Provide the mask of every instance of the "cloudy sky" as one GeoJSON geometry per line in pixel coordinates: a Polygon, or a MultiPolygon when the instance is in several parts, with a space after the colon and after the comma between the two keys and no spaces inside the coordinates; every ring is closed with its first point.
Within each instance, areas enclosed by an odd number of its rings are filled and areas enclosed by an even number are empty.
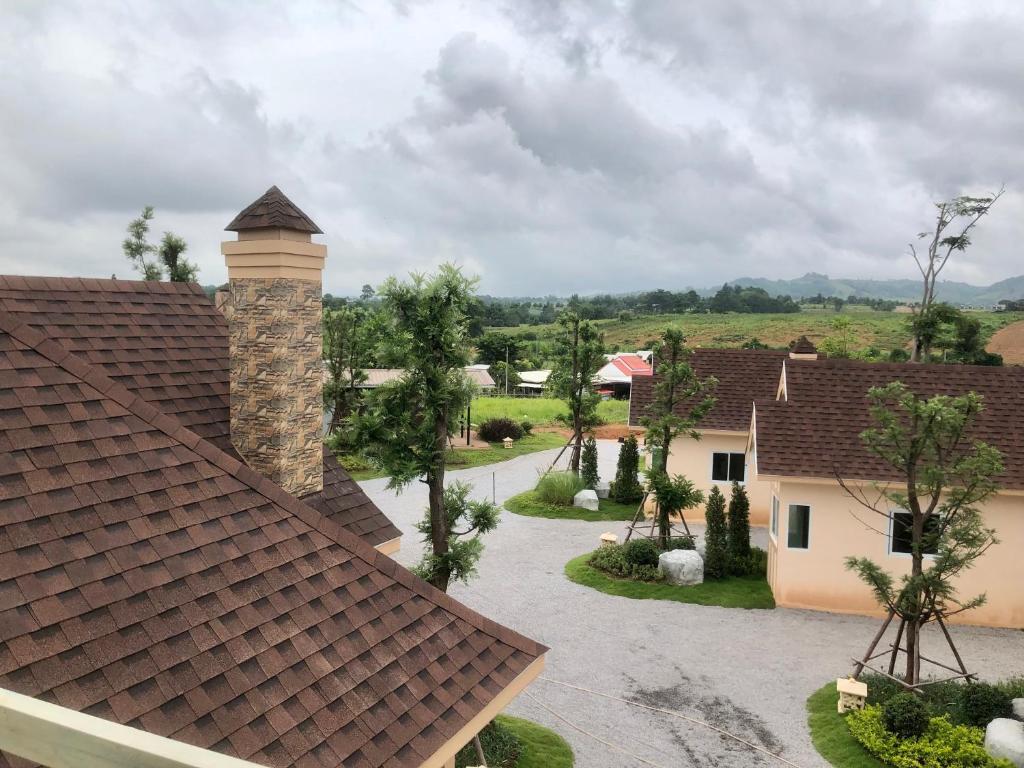
{"type": "Polygon", "coordinates": [[[218,244],[231,217],[275,183],[322,227],[329,250],[324,290],[347,295],[387,277],[454,260],[481,277],[481,290],[498,296],[709,286],[741,276],[795,277],[809,270],[845,277],[913,277],[905,244],[932,221],[931,200],[1008,187],[968,253],[947,271],[950,278],[986,284],[1024,271],[1024,7],[1018,2],[683,2],[679,0],[510,0],[506,3],[385,0],[271,3],[5,0],[0,12],[0,273],[130,277],[120,248],[124,227],[145,203],[156,207],[155,239],[168,228],[186,238],[206,284],[226,278],[218,244]]]}

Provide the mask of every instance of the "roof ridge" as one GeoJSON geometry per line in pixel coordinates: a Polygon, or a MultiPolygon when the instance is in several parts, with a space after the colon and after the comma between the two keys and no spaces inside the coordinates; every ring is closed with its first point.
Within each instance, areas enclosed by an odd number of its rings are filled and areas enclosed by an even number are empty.
{"type": "Polygon", "coordinates": [[[196,282],[130,280],[114,278],[103,278],[15,275],[0,275],[0,290],[24,290],[79,291],[86,290],[85,281],[94,284],[96,288],[118,292],[136,292],[144,290],[150,293],[188,294],[205,295],[202,286],[196,282]]]}
{"type": "Polygon", "coordinates": [[[98,391],[106,398],[125,408],[145,423],[183,445],[299,519],[314,530],[331,539],[367,564],[482,631],[525,653],[539,655],[545,652],[545,646],[476,612],[425,581],[322,514],[200,436],[183,426],[176,420],[107,376],[103,372],[43,333],[19,321],[9,312],[0,309],[0,329],[98,391]]]}

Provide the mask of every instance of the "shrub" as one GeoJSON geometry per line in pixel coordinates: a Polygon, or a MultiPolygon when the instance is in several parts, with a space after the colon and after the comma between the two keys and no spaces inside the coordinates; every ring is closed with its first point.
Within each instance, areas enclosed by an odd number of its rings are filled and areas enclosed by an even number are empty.
{"type": "Polygon", "coordinates": [[[628,564],[636,566],[643,565],[649,565],[657,567],[660,552],[654,542],[645,538],[641,538],[632,540],[623,545],[623,554],[625,559],[628,564]]]}
{"type": "Polygon", "coordinates": [[[924,734],[929,724],[927,708],[917,695],[910,693],[899,693],[891,698],[882,705],[882,721],[887,731],[894,734],[903,739],[917,738],[924,734]]]}
{"type": "Polygon", "coordinates": [[[721,579],[728,575],[729,567],[728,532],[726,518],[726,509],[724,497],[717,485],[712,487],[705,509],[705,518],[706,522],[704,568],[706,578],[721,579]]]}
{"type": "Polygon", "coordinates": [[[750,552],[749,500],[743,486],[734,481],[732,487],[732,492],[728,508],[728,540],[731,569],[734,573],[741,574],[746,573],[750,552]]]}
{"type": "Polygon", "coordinates": [[[533,427],[533,423],[528,419],[524,417],[519,423],[524,435],[524,436],[532,434],[533,427]]]}
{"type": "Polygon", "coordinates": [[[632,566],[630,577],[634,580],[638,581],[651,582],[661,580],[661,574],[657,566],[643,564],[632,566]]]}
{"type": "Polygon", "coordinates": [[[345,469],[350,472],[369,471],[374,469],[374,465],[365,457],[358,454],[335,454],[340,465],[345,469]]]}
{"type": "Polygon", "coordinates": [[[581,472],[580,476],[586,488],[592,489],[596,487],[600,479],[598,471],[598,454],[596,441],[592,436],[585,439],[582,447],[581,464],[581,472]]]}
{"type": "Polygon", "coordinates": [[[969,726],[984,727],[994,719],[1002,717],[1010,717],[1012,713],[1012,701],[1007,692],[996,686],[985,683],[973,683],[959,686],[960,690],[956,703],[960,719],[969,726]]]}
{"type": "MultiPolygon", "coordinates": [[[[523,752],[523,746],[518,737],[511,729],[497,721],[492,721],[479,732],[481,744],[488,766],[495,768],[515,768],[523,752]]],[[[471,741],[456,755],[456,768],[465,768],[478,765],[479,761],[474,745],[471,741]]]]}
{"type": "Polygon", "coordinates": [[[627,576],[632,568],[625,560],[622,546],[617,544],[603,545],[590,555],[588,563],[591,567],[619,576],[627,576]]]}
{"type": "Polygon", "coordinates": [[[637,503],[643,498],[644,492],[638,478],[639,464],[639,448],[635,436],[629,435],[624,441],[620,448],[615,478],[610,487],[610,495],[616,502],[624,504],[637,503]]]}
{"type": "Polygon", "coordinates": [[[636,554],[644,547],[639,548],[629,546],[637,543],[652,544],[646,540],[629,541],[626,545],[606,545],[593,552],[587,562],[592,567],[618,577],[631,579],[639,581],[658,581],[661,577],[657,565],[657,557],[652,565],[646,554],[640,555],[636,554]],[[627,553],[632,551],[634,559],[632,561],[627,553]],[[637,563],[637,558],[642,561],[637,563]]]}
{"type": "Polygon", "coordinates": [[[539,500],[545,503],[560,506],[572,506],[575,495],[585,487],[580,478],[572,472],[550,472],[539,480],[536,489],[539,500]]]}
{"type": "Polygon", "coordinates": [[[664,551],[681,550],[696,550],[696,543],[694,537],[691,535],[682,535],[682,536],[670,538],[664,551]]]}
{"type": "Polygon", "coordinates": [[[872,705],[879,705],[883,704],[897,694],[905,692],[905,688],[893,679],[879,674],[867,673],[860,677],[860,680],[866,684],[868,688],[867,704],[872,705]]]}
{"type": "Polygon", "coordinates": [[[767,575],[768,555],[765,550],[757,547],[751,547],[750,553],[745,562],[741,563],[737,568],[738,575],[759,576],[763,577],[767,575]]]}
{"type": "Polygon", "coordinates": [[[488,442],[500,442],[507,438],[518,440],[522,438],[524,434],[521,424],[509,418],[493,418],[483,421],[478,428],[478,434],[480,438],[488,442]]]}
{"type": "Polygon", "coordinates": [[[990,757],[984,749],[984,731],[979,728],[952,724],[947,717],[938,717],[930,719],[926,730],[920,738],[903,739],[888,731],[883,723],[881,708],[877,706],[869,706],[862,710],[852,712],[846,716],[846,722],[854,738],[869,752],[883,762],[896,768],[993,768],[1013,768],[1009,761],[990,757]]]}

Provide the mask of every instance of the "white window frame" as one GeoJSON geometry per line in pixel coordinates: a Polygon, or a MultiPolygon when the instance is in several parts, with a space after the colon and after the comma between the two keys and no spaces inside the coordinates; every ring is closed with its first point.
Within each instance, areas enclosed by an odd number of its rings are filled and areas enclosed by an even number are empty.
{"type": "Polygon", "coordinates": [[[778,540],[779,513],[781,505],[777,496],[773,494],[771,501],[771,506],[769,532],[770,538],[778,545],[778,540]]]}
{"type": "Polygon", "coordinates": [[[728,479],[720,480],[714,478],[714,460],[716,454],[725,454],[730,457],[726,475],[730,474],[729,470],[731,467],[731,456],[735,454],[744,456],[744,479],[740,481],[736,481],[741,485],[745,485],[747,481],[748,464],[745,451],[725,451],[711,450],[709,458],[709,472],[708,476],[711,482],[717,484],[730,484],[734,481],[728,479]]]}
{"type": "Polygon", "coordinates": [[[787,509],[786,532],[786,549],[795,552],[808,552],[811,550],[812,538],[812,528],[813,506],[809,504],[801,502],[787,502],[787,509]],[[800,506],[808,508],[807,525],[807,547],[796,547],[790,546],[789,540],[790,508],[793,506],[800,506]]]}
{"type": "MultiPolygon", "coordinates": [[[[887,540],[887,555],[899,558],[912,558],[912,552],[901,552],[893,550],[895,515],[902,514],[913,515],[903,508],[889,509],[887,540]]],[[[932,554],[928,553],[924,553],[922,558],[929,559],[933,559],[937,557],[937,553],[932,554]]]]}

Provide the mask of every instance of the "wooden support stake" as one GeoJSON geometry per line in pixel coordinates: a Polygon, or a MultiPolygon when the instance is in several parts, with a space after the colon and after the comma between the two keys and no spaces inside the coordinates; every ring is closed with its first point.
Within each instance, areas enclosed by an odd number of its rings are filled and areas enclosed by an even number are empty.
{"type": "Polygon", "coordinates": [[[898,652],[901,650],[900,645],[906,622],[906,618],[901,618],[895,641],[891,646],[893,649],[888,669],[888,675],[894,675],[895,666],[898,656],[898,652]]]}
{"type": "Polygon", "coordinates": [[[939,625],[949,645],[960,668],[960,671],[966,675],[968,674],[966,668],[950,634],[942,618],[942,614],[938,614],[936,618],[939,625]]]}
{"type": "Polygon", "coordinates": [[[853,675],[854,679],[859,677],[879,642],[895,616],[895,610],[890,609],[889,613],[869,645],[862,661],[858,662],[855,660],[856,665],[853,675]]]}

